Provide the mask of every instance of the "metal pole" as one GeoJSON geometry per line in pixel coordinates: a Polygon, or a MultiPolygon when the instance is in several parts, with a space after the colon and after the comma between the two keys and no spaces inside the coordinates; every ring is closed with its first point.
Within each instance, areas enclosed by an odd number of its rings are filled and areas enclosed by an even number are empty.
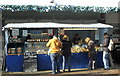
{"type": "Polygon", "coordinates": [[[5,30],[5,53],[7,56],[7,51],[8,39],[8,30],[5,30]]]}
{"type": "Polygon", "coordinates": [[[58,38],[60,41],[60,28],[58,28],[58,38]]]}

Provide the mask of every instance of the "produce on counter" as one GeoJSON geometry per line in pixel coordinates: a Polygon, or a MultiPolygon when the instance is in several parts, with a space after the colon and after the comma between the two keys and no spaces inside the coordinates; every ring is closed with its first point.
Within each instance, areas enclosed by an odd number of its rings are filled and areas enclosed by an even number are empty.
{"type": "MultiPolygon", "coordinates": [[[[71,50],[72,53],[77,53],[84,52],[88,52],[90,50],[86,48],[82,46],[82,47],[78,45],[76,45],[72,47],[71,50]]],[[[96,46],[98,47],[95,47],[95,51],[99,51],[100,47],[96,46]]],[[[85,46],[85,45],[84,44],[84,46],[85,46]]]]}

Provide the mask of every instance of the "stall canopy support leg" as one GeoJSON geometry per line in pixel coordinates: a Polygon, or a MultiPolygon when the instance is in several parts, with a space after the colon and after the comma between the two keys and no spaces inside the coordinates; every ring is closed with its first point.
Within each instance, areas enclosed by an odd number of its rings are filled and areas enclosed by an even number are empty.
{"type": "Polygon", "coordinates": [[[60,28],[58,28],[58,38],[60,41],[60,28]]]}

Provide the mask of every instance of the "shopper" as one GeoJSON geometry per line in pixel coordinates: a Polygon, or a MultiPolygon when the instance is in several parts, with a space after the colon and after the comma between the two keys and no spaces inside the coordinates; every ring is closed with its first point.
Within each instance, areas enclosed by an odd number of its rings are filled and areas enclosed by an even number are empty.
{"type": "Polygon", "coordinates": [[[50,56],[52,63],[52,74],[60,73],[60,61],[59,63],[60,55],[60,50],[62,46],[61,40],[60,42],[56,36],[53,36],[53,38],[49,40],[49,42],[45,45],[50,48],[51,52],[50,50],[50,56]],[[57,70],[57,71],[56,72],[56,70],[57,70]]]}
{"type": "Polygon", "coordinates": [[[108,48],[110,52],[109,55],[110,53],[109,57],[110,55],[110,64],[112,68],[114,65],[112,57],[113,59],[112,55],[113,56],[114,43],[112,36],[112,33],[110,36],[110,40],[108,48]]]}
{"type": "Polygon", "coordinates": [[[95,48],[94,41],[92,40],[88,37],[86,37],[85,41],[87,45],[86,48],[89,49],[88,55],[89,59],[88,69],[93,70],[91,69],[95,69],[96,65],[95,67],[95,55],[96,53],[95,48]]]}
{"type": "Polygon", "coordinates": [[[108,47],[109,45],[110,39],[108,35],[108,33],[104,33],[104,39],[102,44],[103,50],[103,57],[104,69],[106,70],[110,69],[109,68],[110,63],[109,65],[109,58],[110,60],[109,55],[109,51],[108,47]]]}
{"type": "Polygon", "coordinates": [[[25,41],[29,40],[27,39],[32,39],[31,34],[28,34],[25,41]]]}
{"type": "Polygon", "coordinates": [[[63,72],[65,72],[66,64],[68,68],[69,73],[71,70],[71,60],[70,62],[71,58],[71,52],[72,42],[69,41],[69,37],[66,35],[63,36],[62,46],[62,50],[63,64],[63,72]]]}
{"type": "Polygon", "coordinates": [[[76,45],[80,42],[80,38],[78,34],[76,33],[74,36],[72,41],[74,45],[76,45]]]}

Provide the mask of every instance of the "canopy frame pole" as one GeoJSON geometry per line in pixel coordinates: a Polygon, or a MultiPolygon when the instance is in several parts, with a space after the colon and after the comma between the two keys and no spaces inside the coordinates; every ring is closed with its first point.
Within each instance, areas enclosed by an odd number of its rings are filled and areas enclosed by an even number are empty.
{"type": "Polygon", "coordinates": [[[60,28],[58,28],[58,39],[61,40],[60,37],[60,28]]]}
{"type": "Polygon", "coordinates": [[[5,52],[6,56],[7,54],[8,47],[7,46],[9,42],[8,41],[8,36],[9,38],[8,34],[8,30],[6,28],[5,33],[5,52]]]}

